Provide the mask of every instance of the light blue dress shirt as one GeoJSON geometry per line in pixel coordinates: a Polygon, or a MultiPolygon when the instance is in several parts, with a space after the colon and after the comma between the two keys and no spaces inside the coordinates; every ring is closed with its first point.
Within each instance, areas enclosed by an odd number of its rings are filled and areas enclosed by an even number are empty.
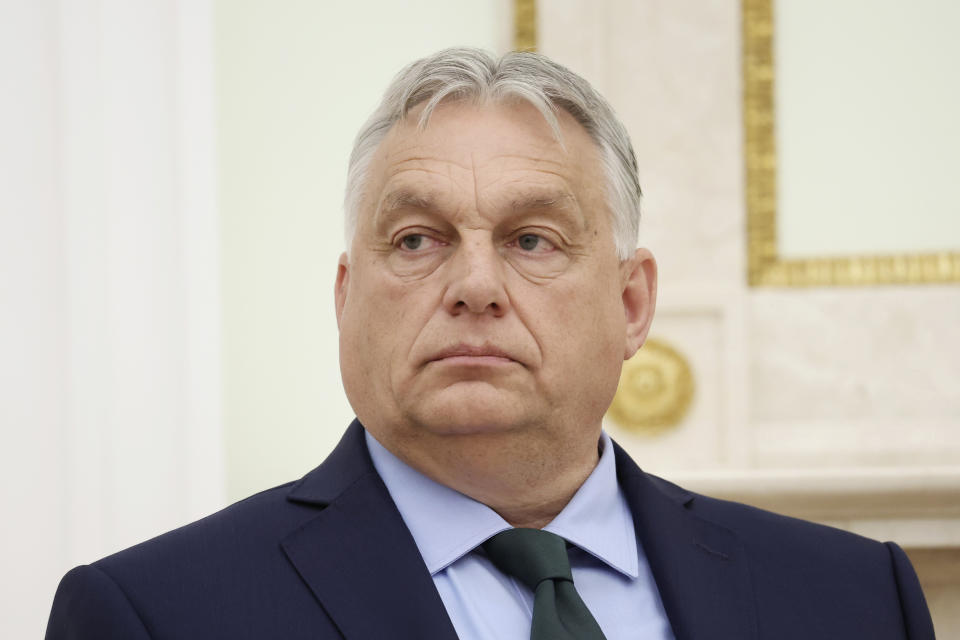
{"type": "MultiPolygon", "coordinates": [[[[460,640],[529,640],[534,594],[524,585],[497,570],[477,546],[511,525],[489,507],[430,479],[404,463],[376,441],[368,432],[365,437],[375,468],[384,481],[418,547],[460,640]]],[[[576,546],[569,549],[574,585],[608,639],[674,640],[673,635],[643,550],[637,537],[629,507],[617,481],[613,447],[608,434],[602,434],[599,464],[558,516],[544,528],[576,546]]]]}

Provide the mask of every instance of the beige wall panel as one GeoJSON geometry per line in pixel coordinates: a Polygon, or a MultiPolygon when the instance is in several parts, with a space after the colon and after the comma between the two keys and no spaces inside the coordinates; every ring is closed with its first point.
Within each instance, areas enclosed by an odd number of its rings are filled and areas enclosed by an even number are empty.
{"type": "Polygon", "coordinates": [[[645,197],[640,243],[653,249],[660,263],[662,287],[686,283],[737,284],[743,279],[743,182],[740,109],[739,13],[731,1],[680,3],[664,0],[588,2],[541,2],[541,50],[587,76],[611,102],[629,129],[636,150],[645,197]]]}
{"type": "Polygon", "coordinates": [[[807,466],[956,464],[960,457],[960,384],[960,362],[957,329],[960,325],[960,297],[955,286],[929,286],[819,291],[757,291],[750,296],[750,334],[751,420],[756,436],[759,464],[767,466],[807,466]]]}
{"type": "Polygon", "coordinates": [[[939,548],[937,549],[910,549],[906,550],[920,577],[927,601],[935,621],[938,637],[947,639],[956,637],[955,632],[960,629],[960,608],[956,607],[960,599],[960,550],[939,548]]]}
{"type": "Polygon", "coordinates": [[[742,306],[734,295],[675,286],[660,299],[651,336],[676,349],[691,368],[694,381],[693,398],[681,422],[655,430],[642,431],[621,425],[609,417],[605,421],[605,428],[646,470],[668,476],[674,472],[734,469],[742,468],[749,463],[751,446],[745,420],[745,397],[742,349],[742,306]]]}
{"type": "Polygon", "coordinates": [[[722,414],[722,386],[718,383],[722,367],[722,316],[715,310],[663,313],[658,320],[656,338],[664,341],[671,346],[684,345],[682,353],[699,383],[682,424],[662,431],[646,432],[625,428],[608,418],[604,425],[609,433],[650,471],[659,472],[672,468],[711,468],[720,466],[723,461],[723,424],[717,425],[716,416],[722,414]]]}

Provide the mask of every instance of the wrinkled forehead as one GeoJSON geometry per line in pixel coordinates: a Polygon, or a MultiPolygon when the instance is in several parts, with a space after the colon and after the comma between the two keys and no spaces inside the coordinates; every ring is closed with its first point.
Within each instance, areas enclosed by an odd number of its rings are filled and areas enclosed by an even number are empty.
{"type": "Polygon", "coordinates": [[[424,208],[436,202],[451,185],[469,187],[465,183],[472,180],[474,189],[484,189],[487,194],[501,193],[505,206],[515,206],[516,201],[562,204],[578,203],[601,194],[603,181],[599,150],[587,131],[571,116],[563,111],[556,113],[556,129],[533,104],[512,100],[479,104],[467,101],[447,101],[435,107],[425,121],[420,110],[413,110],[390,130],[377,150],[369,168],[367,199],[361,210],[367,213],[413,204],[424,208]]]}

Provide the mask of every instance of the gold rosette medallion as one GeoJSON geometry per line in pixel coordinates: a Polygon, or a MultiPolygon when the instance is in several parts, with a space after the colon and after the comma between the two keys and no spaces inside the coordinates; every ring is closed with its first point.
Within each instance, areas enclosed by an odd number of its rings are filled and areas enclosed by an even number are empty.
{"type": "Polygon", "coordinates": [[[645,344],[634,356],[624,363],[617,391],[608,413],[609,417],[622,427],[632,432],[642,434],[657,434],[680,423],[690,406],[694,390],[693,377],[686,359],[675,349],[660,339],[648,339],[645,344]]]}

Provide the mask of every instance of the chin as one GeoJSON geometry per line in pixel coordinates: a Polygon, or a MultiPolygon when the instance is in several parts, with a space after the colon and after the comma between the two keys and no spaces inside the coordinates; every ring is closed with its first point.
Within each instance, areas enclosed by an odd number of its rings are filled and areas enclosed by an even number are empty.
{"type": "Polygon", "coordinates": [[[515,394],[486,385],[456,385],[411,406],[408,415],[419,425],[436,435],[464,435],[507,432],[518,429],[533,422],[530,415],[529,395],[525,403],[515,394]]]}

